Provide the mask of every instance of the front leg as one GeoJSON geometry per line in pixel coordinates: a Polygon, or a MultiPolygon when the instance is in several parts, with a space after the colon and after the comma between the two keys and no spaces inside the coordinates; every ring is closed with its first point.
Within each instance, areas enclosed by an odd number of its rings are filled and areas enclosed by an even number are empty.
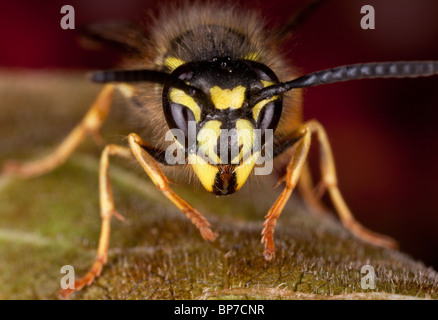
{"type": "Polygon", "coordinates": [[[265,218],[264,228],[262,232],[262,238],[261,242],[265,244],[264,256],[266,260],[271,260],[275,254],[275,248],[273,235],[276,222],[282,211],[286,203],[290,197],[298,181],[300,176],[309,151],[311,140],[311,130],[307,125],[303,125],[297,132],[296,136],[300,137],[296,143],[296,149],[292,158],[289,162],[286,171],[286,175],[284,176],[285,188],[269,211],[265,218]]]}
{"type": "Polygon", "coordinates": [[[155,159],[146,151],[150,146],[136,134],[132,133],[127,137],[133,154],[140,163],[158,189],[184,213],[199,230],[203,238],[208,241],[214,241],[217,236],[211,229],[210,224],[203,215],[181,198],[172,190],[170,189],[168,180],[155,159]]]}
{"type": "Polygon", "coordinates": [[[180,209],[192,222],[200,231],[203,238],[208,241],[214,241],[217,236],[211,229],[207,220],[195,209],[182,199],[170,189],[168,180],[157,162],[160,160],[159,152],[151,147],[147,142],[143,140],[136,134],[132,133],[128,138],[130,149],[115,145],[107,145],[102,153],[100,162],[99,179],[100,195],[101,217],[102,221],[101,230],[96,258],[92,266],[85,276],[75,281],[75,288],[62,290],[61,295],[62,298],[68,298],[72,292],[81,290],[84,287],[91,284],[100,274],[104,265],[107,261],[107,254],[109,245],[110,233],[110,225],[112,216],[124,221],[124,219],[115,209],[111,184],[109,174],[109,156],[114,155],[129,159],[135,157],[140,163],[158,189],[180,209]],[[151,155],[144,150],[152,150],[151,155]]]}
{"type": "Polygon", "coordinates": [[[100,161],[99,176],[100,211],[101,219],[101,232],[95,261],[90,269],[85,276],[75,281],[74,289],[65,289],[61,291],[61,297],[67,300],[72,292],[81,290],[84,287],[91,284],[100,274],[104,265],[107,261],[107,256],[110,238],[110,228],[112,215],[121,220],[125,220],[115,209],[112,188],[109,175],[109,156],[117,156],[130,159],[132,155],[131,151],[127,148],[116,145],[107,145],[103,150],[100,161]]]}
{"type": "MultiPolygon", "coordinates": [[[[311,138],[311,134],[315,133],[320,145],[320,158],[321,182],[318,188],[319,196],[326,190],[327,190],[335,208],[344,226],[352,232],[358,238],[371,244],[388,248],[397,248],[397,242],[390,237],[376,233],[362,226],[354,217],[344,200],[337,184],[337,178],[333,156],[327,135],[321,124],[314,120],[304,123],[294,134],[290,140],[286,142],[289,146],[296,145],[296,149],[294,154],[287,167],[286,175],[279,180],[287,185],[266,216],[266,219],[262,233],[262,240],[265,244],[264,256],[268,260],[273,259],[275,249],[273,237],[276,221],[295,187],[300,175],[304,174],[306,166],[304,165],[310,145],[311,138]],[[297,136],[302,138],[297,140],[297,136]]],[[[287,149],[280,149],[283,151],[287,149]]]]}

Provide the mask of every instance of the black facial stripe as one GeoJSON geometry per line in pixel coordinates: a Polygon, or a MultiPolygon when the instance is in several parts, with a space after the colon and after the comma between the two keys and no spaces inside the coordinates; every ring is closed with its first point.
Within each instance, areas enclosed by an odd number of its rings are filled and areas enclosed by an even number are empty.
{"type": "Polygon", "coordinates": [[[226,195],[231,194],[235,192],[237,187],[237,180],[236,175],[234,171],[234,166],[224,165],[226,166],[219,166],[220,170],[216,175],[213,190],[216,195],[226,195]]]}

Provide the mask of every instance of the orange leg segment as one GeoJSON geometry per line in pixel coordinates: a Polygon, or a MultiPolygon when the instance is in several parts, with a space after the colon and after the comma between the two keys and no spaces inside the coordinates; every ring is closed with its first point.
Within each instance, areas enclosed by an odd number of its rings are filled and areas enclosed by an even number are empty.
{"type": "Polygon", "coordinates": [[[102,218],[101,233],[95,262],[85,276],[75,281],[75,289],[61,290],[61,297],[68,298],[72,292],[81,290],[84,287],[91,284],[100,274],[104,265],[107,261],[107,257],[110,235],[110,227],[111,217],[114,216],[121,220],[125,220],[115,209],[111,184],[109,174],[109,156],[112,155],[128,158],[134,157],[138,160],[157,188],[185,214],[199,230],[203,238],[208,241],[214,241],[218,235],[211,230],[211,226],[202,214],[192,207],[169,188],[169,181],[158,164],[151,155],[144,150],[141,145],[148,146],[147,142],[143,140],[136,134],[132,133],[127,137],[131,148],[127,148],[115,145],[108,145],[104,150],[101,157],[99,175],[101,218],[102,218]]]}
{"type": "MultiPolygon", "coordinates": [[[[354,217],[345,202],[339,190],[333,156],[327,135],[321,124],[313,120],[302,125],[295,133],[302,137],[297,143],[295,152],[287,167],[286,175],[280,179],[286,183],[285,188],[267,214],[262,233],[262,243],[265,243],[264,255],[267,260],[271,260],[274,256],[275,252],[274,238],[273,237],[275,224],[296,185],[299,178],[304,174],[304,178],[305,188],[309,188],[310,176],[306,176],[306,166],[305,162],[309,151],[311,140],[311,134],[315,133],[320,145],[320,156],[321,182],[317,188],[320,195],[327,190],[335,208],[344,226],[352,232],[357,237],[371,244],[389,248],[397,248],[397,243],[392,238],[370,231],[359,223],[354,217]]],[[[317,197],[312,196],[314,200],[317,197]]]]}

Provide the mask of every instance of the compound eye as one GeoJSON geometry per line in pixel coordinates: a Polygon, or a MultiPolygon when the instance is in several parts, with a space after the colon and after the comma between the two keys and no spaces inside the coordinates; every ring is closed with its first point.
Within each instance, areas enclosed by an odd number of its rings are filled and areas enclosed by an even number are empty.
{"type": "Polygon", "coordinates": [[[263,100],[256,104],[253,110],[253,115],[255,120],[257,124],[257,128],[262,130],[263,135],[265,130],[270,129],[275,130],[278,124],[280,117],[282,109],[282,103],[280,99],[276,99],[272,101],[268,100],[263,100]]]}
{"type": "Polygon", "coordinates": [[[196,122],[195,117],[192,111],[187,107],[177,103],[170,103],[170,113],[168,121],[172,129],[178,129],[183,132],[185,137],[188,137],[188,133],[189,121],[196,122]]]}
{"type": "MultiPolygon", "coordinates": [[[[196,124],[201,120],[202,109],[202,105],[199,100],[194,98],[189,92],[170,86],[164,86],[162,98],[164,115],[169,128],[173,130],[177,129],[181,132],[179,133],[174,132],[174,136],[179,140],[183,139],[181,136],[183,133],[186,144],[189,136],[189,131],[196,128],[196,124]]],[[[185,82],[191,86],[190,81],[193,80],[194,74],[192,67],[188,64],[183,64],[173,71],[171,75],[185,82]]],[[[182,143],[185,141],[179,141],[182,143]]]]}
{"type": "Polygon", "coordinates": [[[262,130],[271,129],[273,129],[275,112],[275,106],[273,102],[268,102],[262,109],[257,120],[257,127],[262,130]]]}

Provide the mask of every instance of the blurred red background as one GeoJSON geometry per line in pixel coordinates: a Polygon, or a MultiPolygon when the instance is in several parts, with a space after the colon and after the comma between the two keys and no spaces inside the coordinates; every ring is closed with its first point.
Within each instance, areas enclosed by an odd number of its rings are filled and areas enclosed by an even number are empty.
{"type": "MultiPolygon", "coordinates": [[[[335,156],[341,190],[358,220],[371,229],[391,236],[400,241],[402,250],[438,269],[438,242],[435,235],[438,228],[438,129],[438,77],[420,79],[392,80],[365,80],[311,88],[305,92],[304,110],[306,119],[316,118],[324,125],[329,135],[335,156]]],[[[303,73],[347,64],[373,61],[438,59],[438,2],[426,0],[328,0],[319,10],[309,18],[285,48],[289,61],[299,67],[303,73]],[[374,6],[376,17],[376,30],[362,30],[360,8],[366,4],[374,6]]],[[[78,45],[78,30],[64,30],[60,28],[61,8],[66,3],[75,7],[76,28],[95,22],[136,18],[151,8],[166,5],[167,1],[134,0],[44,1],[21,0],[17,1],[2,1],[0,7],[0,67],[17,68],[38,68],[97,69],[115,67],[118,55],[108,51],[87,50],[78,45]]],[[[307,1],[299,0],[277,1],[245,0],[240,2],[249,8],[254,7],[263,14],[271,25],[281,24],[307,1]]]]}

